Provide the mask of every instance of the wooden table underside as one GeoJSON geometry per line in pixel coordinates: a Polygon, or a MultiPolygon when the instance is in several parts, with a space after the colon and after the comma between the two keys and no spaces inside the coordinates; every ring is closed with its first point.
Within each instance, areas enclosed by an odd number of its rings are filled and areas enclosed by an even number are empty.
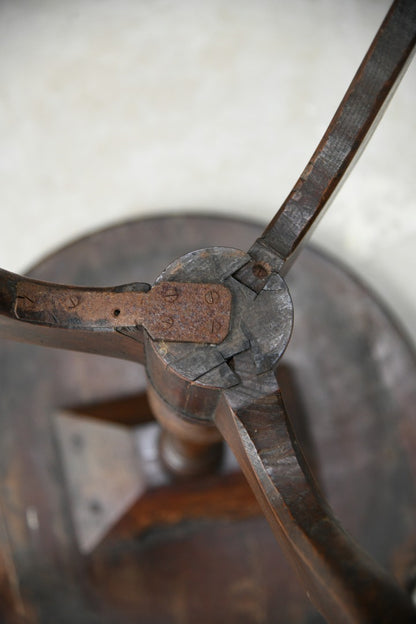
{"type": "MultiPolygon", "coordinates": [[[[79,553],[66,477],[55,429],[58,412],[138,395],[145,389],[145,373],[139,365],[97,356],[39,348],[10,342],[0,345],[1,380],[1,521],[3,621],[84,623],[247,622],[323,622],[307,600],[291,569],[286,563],[241,474],[233,471],[184,484],[167,484],[146,491],[88,555],[79,553]]],[[[287,279],[295,306],[295,331],[283,362],[280,381],[309,458],[331,504],[343,524],[372,555],[395,575],[402,586],[410,586],[416,573],[415,488],[416,414],[416,361],[399,329],[370,293],[350,274],[315,250],[305,249],[287,279]]],[[[262,229],[256,225],[229,219],[190,216],[158,217],[117,226],[82,239],[41,262],[30,274],[39,279],[83,285],[106,286],[133,281],[152,281],[171,260],[191,250],[215,244],[245,249],[262,229]]],[[[141,413],[125,415],[132,426],[150,418],[144,401],[141,413]]],[[[108,480],[117,474],[117,465],[109,462],[108,480]]]]}

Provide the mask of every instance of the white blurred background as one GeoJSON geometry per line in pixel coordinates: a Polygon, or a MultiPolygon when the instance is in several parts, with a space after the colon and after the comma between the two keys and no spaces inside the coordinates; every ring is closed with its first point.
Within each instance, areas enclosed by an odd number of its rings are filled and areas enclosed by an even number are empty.
{"type": "MultiPolygon", "coordinates": [[[[141,215],[203,209],[266,221],[275,213],[308,160],[327,125],[391,2],[387,0],[214,0],[0,0],[0,200],[2,220],[0,235],[0,266],[19,272],[70,240],[104,226],[141,215]]],[[[408,71],[372,141],[314,235],[314,241],[354,268],[394,310],[416,343],[416,60],[408,71]]]]}

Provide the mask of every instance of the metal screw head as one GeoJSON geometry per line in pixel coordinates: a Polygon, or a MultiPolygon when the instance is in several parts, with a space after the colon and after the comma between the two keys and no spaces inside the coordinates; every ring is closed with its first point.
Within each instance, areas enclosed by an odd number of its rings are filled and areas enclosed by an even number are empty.
{"type": "Polygon", "coordinates": [[[209,290],[205,295],[205,301],[209,304],[215,304],[219,302],[220,297],[219,293],[215,290],[209,290]]]}
{"type": "Polygon", "coordinates": [[[165,317],[161,317],[160,322],[167,328],[169,328],[173,326],[174,322],[173,318],[169,316],[163,316],[165,317]]]}
{"type": "Polygon", "coordinates": [[[172,286],[167,285],[166,289],[163,290],[162,295],[163,299],[164,299],[171,302],[176,301],[178,297],[178,292],[176,288],[172,286]]]}

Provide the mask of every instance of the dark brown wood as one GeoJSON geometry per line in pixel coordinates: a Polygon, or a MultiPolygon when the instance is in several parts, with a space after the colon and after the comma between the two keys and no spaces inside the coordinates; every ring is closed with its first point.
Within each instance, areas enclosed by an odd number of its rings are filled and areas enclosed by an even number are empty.
{"type": "MultiPolygon", "coordinates": [[[[343,532],[315,486],[297,443],[293,428],[289,426],[283,403],[278,389],[271,395],[272,382],[262,380],[252,371],[239,388],[224,390],[215,419],[225,438],[234,450],[247,477],[280,543],[302,576],[312,600],[328,621],[352,622],[383,621],[416,621],[415,611],[409,599],[343,532]]],[[[410,59],[416,42],[416,4],[410,0],[396,0],[384,21],[325,134],[304,171],[278,213],[249,250],[252,260],[238,271],[234,277],[260,294],[266,286],[272,270],[287,273],[302,244],[331,200],[377,124],[382,112],[410,59]]],[[[238,361],[242,360],[241,368],[253,368],[251,357],[241,354],[234,357],[234,371],[238,371],[238,361]]]]}
{"type": "Polygon", "coordinates": [[[147,388],[147,393],[152,412],[157,418],[162,430],[159,439],[159,458],[168,472],[178,478],[185,478],[196,477],[215,472],[221,462],[223,451],[222,439],[216,427],[210,422],[193,422],[183,418],[178,418],[178,411],[167,403],[154,388],[151,382],[147,388]]]}
{"type": "Polygon", "coordinates": [[[144,422],[151,421],[153,418],[152,412],[146,394],[143,392],[138,394],[134,394],[112,400],[106,400],[101,402],[95,401],[91,404],[87,404],[83,403],[82,406],[71,406],[71,414],[74,416],[79,415],[80,418],[86,418],[106,423],[121,425],[129,427],[138,426],[144,422]]]}
{"type": "MultiPolygon", "coordinates": [[[[116,624],[182,622],[184,618],[206,624],[216,620],[252,624],[276,622],[276,613],[282,622],[322,624],[322,618],[312,609],[262,518],[255,515],[255,503],[241,481],[222,476],[147,491],[89,557],[80,557],[71,521],[71,498],[66,488],[59,450],[54,444],[56,413],[63,408],[98,419],[137,425],[150,419],[147,401],[114,400],[146,390],[144,370],[131,362],[4,342],[0,350],[2,389],[0,397],[0,484],[8,546],[19,587],[18,604],[38,622],[48,621],[116,624]],[[33,523],[37,511],[40,529],[33,523]]],[[[340,521],[375,559],[400,581],[401,587],[411,587],[412,571],[416,560],[415,427],[414,419],[416,360],[396,326],[363,287],[345,271],[307,248],[287,278],[296,310],[295,330],[284,361],[294,369],[314,447],[322,486],[340,521]]],[[[35,279],[97,285],[135,281],[152,281],[172,259],[192,249],[215,244],[245,248],[261,230],[237,221],[189,216],[144,220],[98,233],[67,248],[42,263],[34,272],[35,279]],[[170,242],[155,255],[153,240],[158,236],[170,242]]],[[[107,474],[117,476],[117,466],[109,456],[107,474]]],[[[4,616],[8,624],[13,616],[4,616]]]]}
{"type": "Polygon", "coordinates": [[[84,312],[80,317],[73,313],[72,308],[86,295],[90,299],[98,295],[98,303],[102,308],[103,297],[118,298],[124,289],[127,295],[136,290],[139,295],[150,288],[148,284],[136,283],[125,286],[105,289],[93,288],[79,288],[47,283],[37,280],[32,280],[0,269],[0,337],[39,345],[105,355],[140,362],[144,362],[143,337],[143,328],[135,328],[136,342],[129,339],[114,327],[114,301],[110,301],[110,306],[106,305],[106,315],[109,319],[97,324],[84,312]],[[35,302],[40,296],[40,302],[35,302]]]}
{"type": "Polygon", "coordinates": [[[254,496],[246,480],[240,472],[234,472],[229,474],[223,474],[220,478],[215,475],[197,480],[180,480],[149,491],[129,509],[107,536],[108,540],[130,539],[133,534],[138,536],[155,527],[173,527],[179,524],[186,518],[188,522],[198,520],[203,521],[208,519],[235,520],[258,516],[261,512],[254,496]]]}
{"type": "Polygon", "coordinates": [[[351,623],[375,622],[386,623],[416,621],[416,615],[409,596],[367,555],[341,527],[319,490],[295,437],[293,428],[288,418],[282,398],[272,373],[257,378],[249,354],[236,357],[236,369],[244,378],[243,387],[225,391],[216,413],[215,422],[235,454],[271,526],[282,549],[301,577],[309,597],[328,622],[351,623]]]}
{"type": "Polygon", "coordinates": [[[251,248],[249,253],[254,259],[241,275],[242,279],[246,280],[245,272],[250,275],[254,266],[272,267],[282,273],[286,273],[297,254],[301,244],[307,237],[327,207],[360,154],[379,121],[413,54],[416,40],[416,3],[412,0],[396,0],[389,11],[320,143],[295,185],[278,212],[251,248]]]}
{"type": "MultiPolygon", "coordinates": [[[[163,475],[162,462],[171,472],[189,476],[217,468],[221,452],[212,419],[231,446],[276,535],[282,549],[300,575],[312,601],[329,622],[415,622],[416,612],[403,586],[412,587],[401,559],[401,586],[344,531],[318,488],[294,433],[301,430],[299,417],[294,428],[287,414],[274,374],[292,332],[293,308],[288,289],[281,275],[287,272],[303,242],[364,145],[409,60],[416,41],[416,3],[411,0],[395,1],[317,150],[283,206],[246,255],[236,249],[205,249],[184,255],[159,276],[154,292],[156,306],[143,315],[137,310],[152,298],[142,283],[103,291],[53,286],[27,281],[2,271],[0,275],[0,334],[8,337],[144,362],[143,341],[150,384],[149,399],[157,417],[169,424],[158,442],[163,455],[155,471],[163,475]],[[184,307],[196,320],[191,324],[175,306],[189,285],[184,307]],[[231,292],[233,300],[229,333],[227,328],[231,292]],[[183,341],[206,342],[191,346],[183,341]]],[[[98,497],[74,493],[74,483],[83,492],[89,464],[84,452],[88,436],[65,437],[64,421],[71,435],[70,408],[60,409],[58,428],[63,463],[58,461],[50,424],[40,410],[32,423],[25,420],[19,395],[13,430],[4,433],[24,447],[23,455],[10,455],[8,445],[3,449],[4,505],[1,519],[8,551],[13,555],[12,566],[5,562],[0,577],[8,613],[33,613],[33,621],[61,620],[66,606],[58,597],[59,609],[44,608],[37,598],[46,588],[55,595],[71,586],[74,592],[72,621],[89,621],[88,609],[97,587],[109,589],[108,571],[125,552],[113,539],[126,540],[117,530],[91,558],[89,567],[73,548],[74,537],[68,507],[75,525],[87,504],[89,516],[105,512],[98,497]],[[68,498],[49,479],[63,470],[68,482],[68,498]],[[47,441],[40,454],[34,452],[34,441],[46,434],[47,441]],[[32,565],[42,558],[42,568],[32,565]]],[[[157,502],[146,507],[148,492],[161,487],[143,472],[133,495],[140,495],[146,521],[126,524],[141,535],[161,524],[192,522],[202,516],[186,503],[179,515],[160,507],[161,496],[149,497],[157,502]]],[[[124,451],[118,455],[118,463],[133,446],[128,433],[112,430],[124,451]]],[[[176,620],[196,619],[202,622],[207,613],[200,605],[197,618],[181,603],[176,620]]],[[[104,456],[104,483],[114,478],[113,491],[119,494],[117,478],[104,456]]],[[[132,560],[129,549],[127,570],[134,576],[142,563],[132,560]]],[[[110,622],[114,619],[106,607],[107,591],[98,613],[110,622]]],[[[228,519],[229,507],[213,505],[223,520],[228,519]]],[[[175,594],[158,611],[165,619],[175,594]]],[[[146,604],[142,594],[131,598],[136,608],[146,604]]],[[[79,546],[83,553],[88,551],[77,532],[79,546]]],[[[311,384],[312,389],[322,383],[324,375],[311,384]]],[[[332,321],[327,309],[320,320],[332,321]]],[[[132,499],[126,497],[117,513],[132,499]]],[[[383,391],[389,384],[378,382],[383,391]]],[[[225,494],[217,487],[217,496],[225,494]]]]}

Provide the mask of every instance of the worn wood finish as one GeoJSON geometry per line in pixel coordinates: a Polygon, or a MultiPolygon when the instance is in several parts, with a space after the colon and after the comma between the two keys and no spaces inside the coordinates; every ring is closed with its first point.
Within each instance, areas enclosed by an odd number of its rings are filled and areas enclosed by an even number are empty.
{"type": "MultiPolygon", "coordinates": [[[[136,393],[146,385],[143,369],[130,362],[5,342],[0,349],[0,367],[4,391],[0,397],[1,496],[7,548],[11,556],[6,576],[13,590],[12,613],[26,612],[36,623],[48,621],[117,624],[180,622],[187,617],[202,624],[218,621],[261,623],[281,622],[317,624],[323,621],[310,605],[257,509],[252,497],[238,476],[218,477],[151,491],[131,508],[90,557],[80,557],[71,524],[71,510],[58,448],[53,444],[55,412],[72,407],[90,417],[136,425],[150,417],[147,401],[113,401],[117,398],[136,393]],[[28,526],[27,511],[33,528],[33,510],[38,512],[39,531],[28,526]]],[[[288,277],[296,314],[294,333],[284,360],[294,372],[306,415],[300,419],[298,406],[289,402],[288,408],[299,438],[309,437],[308,461],[313,456],[322,488],[343,524],[376,560],[398,578],[402,587],[413,587],[412,571],[416,555],[415,435],[416,425],[414,417],[416,362],[405,341],[381,308],[350,275],[318,254],[305,250],[288,277]]],[[[36,279],[98,285],[153,279],[171,259],[210,244],[244,247],[260,232],[259,228],[235,221],[188,216],[144,220],[98,233],[67,248],[40,264],[33,274],[36,279]],[[155,256],[153,238],[161,235],[169,244],[155,256]]],[[[14,617],[3,601],[3,620],[9,623],[14,617]]],[[[291,385],[280,380],[286,397],[291,385]]]]}
{"type": "MultiPolygon", "coordinates": [[[[224,390],[215,418],[216,423],[237,454],[240,464],[260,502],[280,544],[299,571],[313,602],[328,621],[353,622],[384,621],[416,621],[415,609],[408,597],[344,534],[311,482],[310,473],[301,455],[291,446],[297,444],[294,429],[288,430],[286,413],[276,385],[273,395],[273,365],[267,378],[262,379],[253,366],[254,354],[246,352],[234,357],[233,371],[241,371],[240,388],[224,390]]],[[[267,288],[272,270],[286,275],[304,241],[358,155],[381,116],[382,111],[414,51],[416,40],[416,4],[411,0],[395,0],[315,153],[281,208],[249,251],[252,260],[236,272],[236,278],[260,295],[267,288]]]]}
{"type": "Polygon", "coordinates": [[[386,17],[321,141],[294,187],[273,219],[251,248],[250,253],[256,261],[272,267],[282,273],[286,273],[302,243],[327,207],[370,137],[412,56],[416,40],[416,3],[412,0],[396,0],[386,17]]]}
{"type": "Polygon", "coordinates": [[[349,624],[357,622],[416,622],[416,614],[408,595],[396,585],[391,577],[365,553],[342,528],[320,492],[298,444],[284,405],[280,391],[272,373],[257,378],[249,353],[236,358],[236,369],[244,378],[243,387],[225,391],[216,413],[215,422],[236,455],[244,473],[257,497],[282,549],[297,571],[312,601],[327,621],[349,624]]]}
{"type": "MultiPolygon", "coordinates": [[[[168,305],[176,305],[177,292],[172,296],[175,280],[185,283],[177,289],[191,290],[205,283],[204,305],[212,306],[224,298],[218,291],[226,288],[232,303],[230,330],[224,340],[224,324],[211,306],[209,318],[201,315],[203,326],[209,326],[210,342],[201,331],[202,345],[187,345],[182,342],[197,333],[178,315],[182,333],[169,333],[176,321],[173,312],[161,317],[166,341],[156,345],[154,337],[144,334],[147,372],[151,386],[149,396],[156,413],[165,411],[171,419],[185,420],[204,428],[203,443],[178,435],[170,428],[159,442],[166,466],[187,475],[199,473],[199,465],[213,469],[218,464],[217,441],[210,440],[213,420],[233,450],[272,527],[283,551],[298,571],[314,604],[328,621],[347,623],[358,622],[416,622],[416,614],[409,595],[342,529],[317,486],[296,438],[303,424],[289,419],[275,379],[275,368],[288,343],[292,327],[292,301],[282,275],[288,271],[302,243],[343,178],[371,132],[408,61],[416,41],[416,5],[413,0],[396,0],[387,16],[315,154],[279,212],[247,253],[218,247],[189,253],[170,266],[158,279],[158,287],[170,294],[168,305]]],[[[109,539],[110,554],[92,556],[92,566],[86,568],[81,557],[71,556],[72,528],[66,514],[68,503],[44,472],[60,470],[48,422],[40,419],[48,439],[40,472],[30,443],[17,461],[18,473],[9,474],[7,461],[4,465],[6,505],[3,510],[5,533],[14,559],[4,584],[9,613],[15,611],[16,595],[26,618],[34,622],[50,620],[50,615],[63,622],[64,604],[58,597],[51,610],[36,600],[46,587],[59,594],[60,583],[74,588],[72,621],[78,611],[77,621],[89,621],[91,602],[97,587],[108,587],[108,578],[100,573],[127,554],[109,539]],[[42,568],[34,581],[30,575],[43,551],[42,568]],[[30,474],[22,487],[19,474],[30,474]],[[50,487],[35,488],[39,479],[50,487]],[[75,577],[81,579],[82,589],[72,581],[75,577]]],[[[77,291],[58,286],[50,297],[44,284],[28,283],[2,272],[0,296],[3,335],[17,338],[16,324],[25,326],[23,339],[68,348],[82,349],[128,359],[134,352],[136,361],[143,361],[141,322],[122,311],[122,297],[136,297],[126,287],[97,297],[90,292],[84,315],[74,320],[72,309],[81,303],[77,291]],[[107,316],[110,308],[114,312],[110,322],[107,316]]],[[[17,417],[17,427],[7,433],[20,441],[22,431],[32,443],[35,436],[28,435],[27,422],[17,417]]],[[[103,601],[97,613],[101,619],[122,621],[103,601]]],[[[191,613],[186,602],[180,602],[177,621],[188,620],[191,613]]],[[[150,506],[151,522],[165,522],[169,516],[150,506]]],[[[159,609],[157,617],[166,618],[167,608],[176,598],[176,592],[159,609]]],[[[142,594],[133,600],[137,612],[146,612],[142,594]]],[[[133,576],[140,563],[129,560],[128,569],[133,576]]],[[[194,512],[192,506],[185,506],[182,522],[194,512]]],[[[326,309],[320,321],[330,322],[330,309],[326,309]]],[[[189,305],[198,326],[200,312],[189,305]]],[[[82,445],[70,443],[68,448],[83,452],[82,445]]],[[[101,508],[95,501],[92,509],[99,513],[101,508]]],[[[389,384],[384,380],[379,387],[384,390],[389,384]]],[[[196,619],[203,622],[204,609],[196,619]]],[[[138,292],[144,303],[148,295],[138,292]]],[[[346,356],[353,340],[346,343],[346,356]]],[[[315,386],[323,382],[323,376],[315,381],[315,386]]],[[[144,501],[149,494],[140,489],[144,501]]],[[[128,604],[122,615],[131,612],[128,604]]],[[[229,519],[227,506],[223,519],[229,519]]],[[[340,394],[337,409],[345,394],[340,394]]]]}
{"type": "Polygon", "coordinates": [[[149,284],[135,283],[124,287],[106,288],[79,288],[33,280],[0,269],[0,337],[51,347],[94,353],[136,361],[144,362],[143,331],[141,327],[137,328],[135,344],[113,326],[113,316],[114,304],[109,306],[106,298],[117,298],[117,307],[121,304],[119,298],[124,290],[130,297],[133,290],[140,294],[149,290],[149,284]],[[81,297],[88,297],[92,306],[95,302],[100,308],[105,302],[107,319],[97,324],[88,312],[75,318],[73,313],[74,303],[78,303],[81,297]]]}

